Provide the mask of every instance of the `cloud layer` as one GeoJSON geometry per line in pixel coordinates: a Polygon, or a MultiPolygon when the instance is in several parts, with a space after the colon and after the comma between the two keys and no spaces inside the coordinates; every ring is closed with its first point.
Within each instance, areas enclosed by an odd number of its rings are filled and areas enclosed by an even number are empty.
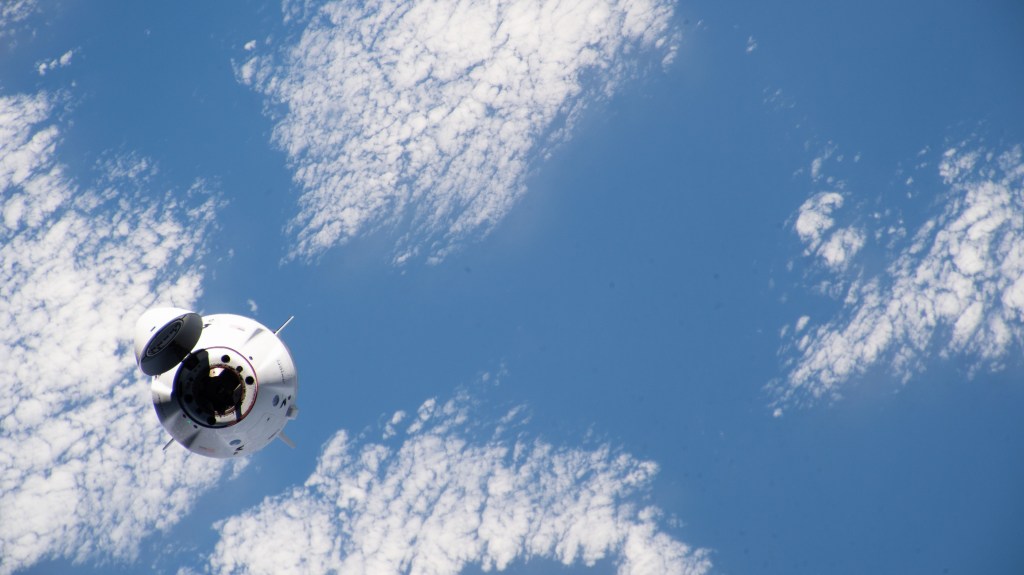
{"type": "Polygon", "coordinates": [[[38,8],[36,0],[5,0],[0,6],[0,40],[17,32],[19,24],[30,17],[38,8]]]}
{"type": "Polygon", "coordinates": [[[223,466],[202,458],[185,456],[182,449],[160,450],[166,438],[152,410],[147,381],[137,375],[129,339],[135,318],[156,301],[190,307],[200,290],[201,270],[195,262],[213,218],[214,201],[197,196],[190,206],[165,196],[161,201],[137,201],[139,189],[154,172],[146,162],[131,158],[111,158],[99,169],[101,176],[94,187],[79,186],[58,159],[60,129],[50,121],[53,104],[47,94],[0,97],[0,365],[4,365],[4,401],[0,403],[0,573],[10,573],[49,557],[133,559],[144,536],[174,524],[202,492],[221,478],[223,466]]]}
{"type": "Polygon", "coordinates": [[[214,573],[337,572],[351,574],[389,574],[432,575],[455,574],[471,564],[500,571],[512,563],[540,558],[590,565],[607,557],[617,564],[620,574],[640,575],[699,574],[711,568],[707,553],[675,540],[658,527],[659,511],[641,501],[656,472],[656,465],[603,446],[591,449],[560,448],[514,431],[521,417],[515,409],[498,422],[481,423],[465,396],[443,404],[427,400],[401,432],[406,414],[397,412],[385,430],[383,444],[354,442],[342,430],[324,446],[317,468],[304,484],[216,525],[221,537],[209,562],[214,573]],[[255,540],[274,542],[268,545],[250,545],[255,540]]]}
{"type": "Polygon", "coordinates": [[[286,152],[302,191],[299,213],[290,224],[298,239],[292,256],[308,258],[378,226],[399,224],[409,230],[396,248],[396,263],[421,254],[436,262],[460,242],[493,229],[524,191],[524,175],[551,145],[567,138],[575,119],[593,97],[607,96],[637,67],[637,54],[653,50],[667,62],[674,52],[671,18],[674,4],[667,0],[497,0],[482,2],[384,0],[370,3],[328,2],[320,6],[286,4],[286,13],[302,27],[299,39],[276,55],[255,56],[239,67],[239,79],[267,96],[271,109],[280,111],[272,139],[286,152]]]}
{"type": "MultiPolygon", "coordinates": [[[[775,387],[781,402],[837,398],[843,383],[877,365],[886,365],[905,381],[933,354],[970,356],[974,368],[986,365],[997,369],[1009,350],[1020,349],[1024,339],[1024,162],[1020,145],[1004,152],[976,149],[964,145],[946,150],[939,163],[939,176],[946,189],[943,212],[923,224],[907,246],[896,255],[884,274],[871,278],[860,278],[847,290],[839,316],[810,330],[794,330],[795,357],[790,364],[789,376],[775,387]]],[[[821,244],[821,230],[828,229],[821,217],[807,219],[807,235],[799,227],[805,213],[802,207],[797,232],[821,244]]],[[[823,209],[807,211],[821,216],[823,209]]]]}

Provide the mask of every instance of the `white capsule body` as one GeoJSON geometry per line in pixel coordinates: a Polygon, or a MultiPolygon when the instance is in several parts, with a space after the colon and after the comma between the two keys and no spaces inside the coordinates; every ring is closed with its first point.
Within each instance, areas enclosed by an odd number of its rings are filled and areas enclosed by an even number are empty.
{"type": "MultiPolygon", "coordinates": [[[[219,314],[202,317],[202,331],[191,350],[170,369],[154,376],[151,387],[154,406],[162,424],[176,441],[191,451],[210,457],[228,458],[251,453],[263,448],[282,432],[286,423],[297,416],[296,402],[298,385],[296,369],[288,348],[274,332],[253,319],[231,314],[219,314]]],[[[156,343],[136,344],[137,357],[146,357],[144,351],[164,345],[173,348],[167,341],[172,340],[174,328],[159,329],[143,326],[137,329],[137,339],[151,334],[156,343]]],[[[174,316],[174,322],[182,319],[181,310],[167,310],[161,318],[174,316]]],[[[185,344],[177,343],[180,352],[189,340],[185,344]]]]}

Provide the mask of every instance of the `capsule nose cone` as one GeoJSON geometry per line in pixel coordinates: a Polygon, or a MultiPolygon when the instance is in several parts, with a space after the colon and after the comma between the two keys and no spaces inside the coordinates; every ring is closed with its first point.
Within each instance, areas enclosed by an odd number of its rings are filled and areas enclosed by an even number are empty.
{"type": "Polygon", "coordinates": [[[154,376],[166,372],[182,361],[192,350],[199,339],[203,326],[203,320],[199,314],[180,308],[154,308],[147,311],[140,317],[135,326],[134,349],[137,362],[141,370],[148,375],[154,376]]]}

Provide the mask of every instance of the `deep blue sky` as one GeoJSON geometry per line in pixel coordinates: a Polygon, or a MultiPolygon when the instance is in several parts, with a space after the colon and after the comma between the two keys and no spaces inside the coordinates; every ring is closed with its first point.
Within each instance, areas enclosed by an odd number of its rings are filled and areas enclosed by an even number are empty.
{"type": "MultiPolygon", "coordinates": [[[[374,442],[392,413],[465,390],[479,402],[472,416],[491,423],[516,404],[531,415],[518,433],[572,450],[609,445],[661,469],[635,501],[660,507],[662,532],[691,546],[709,549],[714,573],[1015,573],[1024,567],[1021,484],[1024,479],[1024,369],[1019,322],[1009,325],[1016,337],[992,364],[969,349],[943,353],[951,327],[941,322],[909,378],[882,359],[842,384],[842,400],[776,407],[767,386],[787,379],[796,354],[779,331],[806,314],[816,326],[853,315],[842,301],[851,282],[885,273],[923,221],[938,217],[960,192],[940,180],[936,167],[944,151],[965,138],[997,154],[1024,142],[1024,7],[1015,2],[794,3],[677,4],[671,22],[681,33],[676,60],[625,80],[609,99],[590,99],[572,133],[546,160],[535,156],[522,180],[526,193],[487,236],[470,238],[440,264],[390,262],[404,223],[357,237],[310,260],[287,258],[295,237],[285,229],[301,196],[288,155],[272,143],[273,105],[234,75],[249,40],[289,42],[277,3],[186,5],[44,3],[0,55],[0,95],[59,93],[51,123],[61,126],[60,161],[82,182],[91,181],[97,160],[136,153],[160,167],[139,201],[160,202],[202,178],[221,202],[203,259],[201,312],[250,314],[273,328],[294,313],[285,335],[300,373],[299,418],[286,429],[299,448],[271,444],[237,477],[208,490],[168,532],[144,537],[136,564],[98,552],[77,565],[59,547],[24,572],[79,572],[202,569],[219,536],[211,525],[303,483],[315,469],[322,446],[340,429],[374,442]],[[868,241],[854,267],[835,273],[807,254],[793,226],[803,202],[830,189],[846,195],[840,223],[875,233],[897,220],[907,229],[903,239],[868,241]],[[35,64],[74,49],[71,64],[39,76],[35,64]],[[811,178],[811,164],[832,148],[824,170],[842,184],[811,178]],[[831,295],[818,288],[824,281],[840,287],[831,295]]],[[[549,555],[513,562],[507,573],[614,573],[617,553],[593,566],[562,566],[549,555]]],[[[1019,198],[1010,218],[1024,218],[1019,198]]]]}

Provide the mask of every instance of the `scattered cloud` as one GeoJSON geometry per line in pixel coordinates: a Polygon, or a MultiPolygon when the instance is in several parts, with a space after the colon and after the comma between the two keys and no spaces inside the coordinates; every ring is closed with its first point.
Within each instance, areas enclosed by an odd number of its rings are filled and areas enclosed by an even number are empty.
{"type": "Polygon", "coordinates": [[[845,201],[842,195],[836,192],[827,192],[814,195],[800,206],[794,228],[801,240],[811,249],[815,249],[821,245],[823,235],[833,227],[834,221],[831,216],[832,212],[841,207],[845,201]]]}
{"type": "Polygon", "coordinates": [[[762,102],[771,109],[777,112],[795,108],[796,104],[794,100],[790,97],[780,88],[775,88],[770,86],[763,89],[762,93],[763,95],[762,102]]]}
{"type": "Polygon", "coordinates": [[[0,574],[12,573],[46,558],[64,557],[77,561],[97,557],[132,560],[146,534],[172,526],[202,492],[216,483],[226,468],[211,460],[188,456],[180,449],[160,450],[166,437],[153,413],[147,381],[137,374],[129,340],[134,320],[144,309],[158,302],[190,307],[201,288],[201,268],[195,263],[212,222],[214,201],[196,189],[190,204],[166,196],[159,201],[137,201],[137,183],[103,167],[95,186],[85,187],[59,162],[60,128],[49,120],[54,106],[46,94],[0,97],[0,362],[5,367],[4,396],[0,411],[0,574]]]}
{"type": "MultiPolygon", "coordinates": [[[[983,366],[997,369],[1009,349],[1019,349],[1024,341],[1024,164],[1021,146],[999,152],[963,145],[944,151],[938,166],[939,184],[946,187],[942,212],[922,224],[907,246],[897,251],[883,274],[854,281],[845,294],[840,313],[826,324],[792,334],[796,357],[790,360],[788,377],[774,386],[780,402],[839,397],[842,383],[882,363],[905,381],[933,354],[943,357],[961,354],[972,358],[973,370],[983,366]]],[[[821,234],[830,227],[826,206],[836,207],[842,203],[813,201],[805,228],[807,240],[822,245],[821,234]]]]}
{"type": "Polygon", "coordinates": [[[37,71],[40,76],[45,76],[48,72],[59,68],[63,68],[69,66],[72,60],[74,54],[74,50],[69,50],[58,58],[52,59],[49,61],[44,61],[37,63],[37,71]]]}
{"type": "Polygon", "coordinates": [[[667,0],[593,0],[588,2],[513,0],[479,3],[445,0],[410,2],[390,0],[374,3],[327,2],[321,5],[285,3],[286,20],[301,28],[296,42],[271,55],[255,55],[238,67],[238,78],[268,98],[268,109],[279,113],[272,138],[286,153],[302,191],[299,212],[289,227],[298,237],[292,257],[311,258],[364,232],[399,224],[408,231],[396,246],[396,264],[421,255],[437,262],[461,242],[490,232],[524,192],[524,177],[533,164],[570,135],[575,120],[592,100],[608,96],[638,68],[638,54],[659,54],[665,64],[674,56],[676,32],[671,23],[674,3],[667,0]]]}
{"type": "Polygon", "coordinates": [[[29,18],[32,14],[38,10],[38,3],[34,0],[5,0],[0,6],[0,38],[11,35],[16,31],[19,24],[29,18]]]}
{"type": "Polygon", "coordinates": [[[589,565],[609,558],[623,575],[699,574],[710,570],[709,554],[674,539],[659,527],[661,512],[642,501],[658,468],[654,463],[640,460],[604,445],[590,449],[558,447],[515,430],[522,411],[514,410],[496,422],[483,422],[469,398],[462,395],[446,403],[427,400],[395,439],[388,441],[406,415],[399,411],[389,420],[383,443],[361,442],[341,431],[325,444],[316,469],[304,484],[214,526],[221,536],[209,561],[213,573],[337,572],[341,573],[442,575],[460,573],[468,564],[501,571],[513,563],[539,558],[589,565]],[[271,541],[270,545],[250,545],[254,540],[271,541]]]}
{"type": "Polygon", "coordinates": [[[844,196],[837,192],[823,192],[813,196],[800,206],[794,228],[801,240],[805,245],[805,254],[819,256],[828,267],[834,270],[843,270],[849,261],[865,244],[865,235],[863,230],[850,226],[834,229],[835,222],[832,216],[834,212],[844,205],[844,196]]]}
{"type": "Polygon", "coordinates": [[[844,156],[840,154],[837,156],[838,148],[832,141],[827,142],[819,155],[812,159],[810,167],[810,175],[813,182],[817,184],[825,183],[830,184],[835,184],[837,180],[832,176],[826,175],[825,165],[832,165],[843,162],[844,156]]]}
{"type": "Polygon", "coordinates": [[[865,240],[864,232],[851,226],[836,231],[818,248],[817,253],[824,261],[827,266],[834,269],[841,269],[845,268],[849,260],[863,247],[865,240]]]}
{"type": "Polygon", "coordinates": [[[748,36],[745,50],[748,54],[753,52],[757,49],[758,45],[756,39],[752,36],[748,36]]]}
{"type": "Polygon", "coordinates": [[[798,333],[804,329],[808,323],[810,319],[810,317],[806,315],[799,317],[795,325],[795,331],[798,333]]]}
{"type": "Polygon", "coordinates": [[[258,306],[256,302],[252,299],[248,299],[247,304],[251,313],[256,314],[258,311],[258,306]]]}

